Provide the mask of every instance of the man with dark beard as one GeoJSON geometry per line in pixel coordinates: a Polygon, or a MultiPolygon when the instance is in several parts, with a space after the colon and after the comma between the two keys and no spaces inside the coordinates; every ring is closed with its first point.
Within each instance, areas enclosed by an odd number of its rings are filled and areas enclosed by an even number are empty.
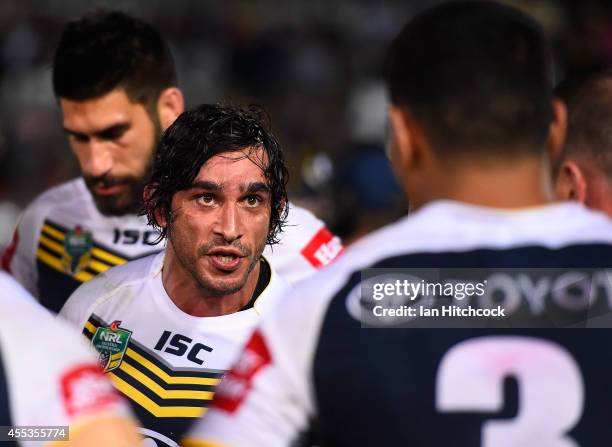
{"type": "Polygon", "coordinates": [[[145,205],[149,221],[167,240],[165,251],[113,268],[77,289],[59,314],[82,330],[100,354],[100,361],[118,389],[131,400],[142,425],[141,433],[155,440],[156,445],[173,446],[191,422],[206,411],[221,376],[233,361],[259,319],[289,288],[262,254],[265,246],[275,244],[287,216],[286,193],[287,172],[279,144],[263,122],[259,108],[242,109],[228,106],[204,105],[180,115],[163,135],[155,159],[150,182],[145,191],[145,205]]]}
{"type": "Polygon", "coordinates": [[[162,129],[170,125],[183,110],[183,96],[178,88],[175,66],[168,48],[161,35],[148,24],[118,12],[93,14],[67,24],[58,43],[53,64],[53,88],[63,115],[63,127],[82,171],[82,177],[50,189],[37,198],[25,211],[15,232],[13,241],[4,254],[2,267],[8,271],[46,307],[57,312],[77,286],[111,267],[160,250],[152,244],[158,236],[137,213],[142,205],[142,193],[149,174],[153,153],[162,129]]]}
{"type": "MultiPolygon", "coordinates": [[[[83,177],[53,188],[40,196],[25,210],[11,244],[3,255],[3,268],[8,271],[49,309],[57,312],[77,286],[113,266],[159,251],[162,247],[153,245],[159,234],[147,225],[147,220],[136,215],[142,204],[143,187],[147,180],[154,151],[161,131],[169,126],[184,109],[183,95],[177,87],[176,69],[169,50],[160,33],[148,24],[120,12],[104,12],[90,15],[69,23],[64,30],[56,51],[53,67],[53,87],[63,114],[63,126],[71,147],[79,162],[83,177]]],[[[268,247],[267,255],[279,273],[292,282],[308,275],[332,261],[341,251],[341,242],[329,232],[321,221],[305,210],[292,206],[286,231],[272,253],[268,247]]]]}

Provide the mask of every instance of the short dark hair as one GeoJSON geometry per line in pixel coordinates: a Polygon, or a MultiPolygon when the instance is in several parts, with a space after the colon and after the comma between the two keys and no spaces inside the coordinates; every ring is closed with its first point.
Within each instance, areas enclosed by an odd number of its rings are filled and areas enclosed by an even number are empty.
{"type": "Polygon", "coordinates": [[[443,4],[418,15],[405,26],[390,48],[386,63],[386,76],[392,104],[407,107],[438,154],[449,157],[473,154],[495,157],[543,151],[552,115],[552,62],[549,47],[540,27],[533,19],[513,8],[490,2],[474,1],[443,4]],[[486,151],[496,149],[495,155],[486,151]]]}
{"type": "Polygon", "coordinates": [[[162,91],[166,88],[177,85],[177,79],[174,61],[167,45],[160,33],[150,25],[138,19],[118,11],[98,11],[66,24],[55,53],[53,67],[53,87],[56,96],[78,101],[96,98],[106,94],[116,88],[124,88],[130,100],[150,107],[154,105],[162,91]]]}
{"type": "Polygon", "coordinates": [[[149,224],[160,231],[162,239],[168,236],[168,228],[162,228],[157,220],[156,213],[160,212],[168,223],[173,221],[171,205],[175,192],[190,189],[201,168],[209,159],[218,154],[230,151],[238,151],[248,148],[263,148],[268,158],[267,165],[261,167],[269,184],[271,195],[271,207],[270,226],[267,240],[267,244],[275,244],[286,220],[288,211],[286,186],[288,181],[288,172],[280,145],[270,130],[270,123],[267,115],[261,107],[253,105],[246,108],[231,105],[211,104],[203,104],[192,110],[182,113],[172,125],[164,132],[158,146],[148,189],[152,193],[145,200],[145,210],[141,213],[147,215],[149,224]]]}
{"type": "Polygon", "coordinates": [[[565,144],[556,164],[555,172],[565,159],[572,156],[577,156],[595,163],[607,177],[612,177],[612,69],[574,78],[568,78],[555,89],[556,96],[566,104],[568,112],[568,119],[567,132],[565,144]]]}

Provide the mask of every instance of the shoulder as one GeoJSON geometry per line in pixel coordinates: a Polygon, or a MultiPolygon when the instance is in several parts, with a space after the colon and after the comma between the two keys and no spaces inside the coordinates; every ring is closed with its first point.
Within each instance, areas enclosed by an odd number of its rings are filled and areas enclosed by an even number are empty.
{"type": "Polygon", "coordinates": [[[0,287],[2,291],[0,295],[0,302],[7,311],[0,314],[1,321],[0,328],[0,340],[3,346],[2,352],[6,351],[8,346],[12,345],[11,339],[15,340],[16,344],[20,346],[28,346],[29,355],[45,360],[45,367],[49,368],[49,362],[60,364],[72,358],[90,357],[89,351],[81,341],[76,332],[69,327],[57,321],[54,316],[41,306],[15,281],[7,274],[0,272],[0,287]],[[52,353],[46,351],[44,341],[48,335],[53,337],[53,343],[59,346],[64,346],[62,356],[55,356],[51,359],[52,353]],[[67,348],[73,348],[77,351],[67,348]]]}
{"type": "Polygon", "coordinates": [[[28,207],[28,209],[35,209],[56,206],[54,205],[78,202],[89,202],[92,200],[91,196],[86,187],[82,178],[77,178],[51,188],[42,193],[33,200],[28,207]]]}
{"type": "MultiPolygon", "coordinates": [[[[398,235],[403,234],[406,226],[413,224],[407,218],[370,234],[346,249],[342,256],[338,258],[335,262],[311,276],[294,284],[285,291],[286,297],[283,301],[282,307],[288,312],[292,312],[294,307],[299,309],[303,306],[325,307],[334,294],[345,284],[352,273],[374,263],[391,249],[402,251],[398,246],[398,235]]],[[[303,311],[297,309],[298,313],[303,311]]]]}
{"type": "Polygon", "coordinates": [[[324,225],[323,221],[316,217],[313,213],[306,209],[289,202],[288,206],[289,208],[287,219],[287,225],[293,225],[298,226],[309,229],[315,230],[320,228],[324,225]]]}
{"type": "Polygon", "coordinates": [[[300,250],[315,238],[321,239],[321,242],[327,242],[335,236],[327,229],[325,223],[314,215],[311,211],[290,203],[288,205],[289,209],[286,222],[280,237],[279,246],[299,246],[300,250]]]}
{"type": "Polygon", "coordinates": [[[313,349],[328,308],[334,296],[344,285],[352,270],[349,262],[343,256],[335,263],[321,270],[313,275],[286,288],[280,298],[276,300],[272,309],[263,315],[262,330],[274,348],[283,351],[290,350],[296,346],[304,347],[304,352],[310,353],[313,349]]]}
{"type": "Polygon", "coordinates": [[[0,351],[2,358],[0,366],[4,370],[11,411],[11,418],[14,425],[70,425],[97,412],[104,412],[127,416],[128,411],[98,366],[93,353],[82,336],[73,328],[54,318],[49,312],[33,301],[21,287],[7,275],[0,272],[0,302],[9,310],[0,313],[0,351]]]}
{"type": "Polygon", "coordinates": [[[131,286],[139,284],[144,281],[149,277],[153,270],[157,268],[161,269],[161,265],[163,260],[163,252],[149,255],[111,268],[82,286],[88,286],[96,290],[107,290],[111,291],[118,288],[131,286]]]}
{"type": "Polygon", "coordinates": [[[77,178],[49,189],[39,195],[26,207],[22,215],[22,221],[38,221],[42,222],[51,210],[59,206],[66,207],[81,207],[92,201],[91,196],[87,190],[82,178],[77,178]]]}
{"type": "MultiPolygon", "coordinates": [[[[0,305],[8,312],[9,308],[13,314],[20,317],[27,315],[32,311],[43,315],[47,313],[37,302],[23,286],[13,279],[13,277],[0,270],[0,305]]],[[[0,313],[0,314],[4,314],[5,312],[0,313]]]]}
{"type": "Polygon", "coordinates": [[[163,259],[163,252],[144,257],[112,268],[99,275],[95,278],[79,286],[70,297],[60,312],[61,317],[69,321],[77,327],[81,327],[96,307],[110,301],[120,299],[127,293],[132,294],[133,289],[141,286],[152,274],[155,268],[161,268],[161,263],[163,259]]]}
{"type": "Polygon", "coordinates": [[[379,259],[400,254],[458,252],[483,248],[504,250],[525,246],[538,246],[554,249],[569,245],[584,244],[596,244],[607,245],[612,244],[612,219],[599,211],[589,209],[580,204],[567,202],[551,204],[520,211],[509,211],[489,209],[480,207],[445,203],[432,205],[403,218],[361,239],[346,250],[346,257],[349,263],[365,266],[373,264],[379,259]]]}
{"type": "Polygon", "coordinates": [[[340,238],[331,233],[324,223],[308,210],[301,208],[290,203],[287,221],[279,238],[279,242],[273,246],[267,246],[265,252],[267,256],[280,274],[290,282],[294,283],[312,274],[318,269],[331,263],[341,252],[343,248],[340,238]]]}
{"type": "Polygon", "coordinates": [[[565,225],[559,226],[559,222],[555,222],[553,215],[548,222],[542,224],[542,233],[546,235],[550,240],[550,244],[563,245],[566,240],[570,242],[589,242],[612,243],[612,219],[601,211],[587,208],[580,204],[569,204],[567,216],[561,216],[565,221],[565,225]]]}

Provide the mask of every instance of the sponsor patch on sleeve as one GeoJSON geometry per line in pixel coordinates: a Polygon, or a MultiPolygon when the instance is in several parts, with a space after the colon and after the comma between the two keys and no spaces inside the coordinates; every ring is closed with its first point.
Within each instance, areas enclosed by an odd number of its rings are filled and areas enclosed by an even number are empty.
{"type": "Polygon", "coordinates": [[[86,363],[76,366],[64,373],[60,380],[64,406],[67,412],[72,418],[84,414],[103,410],[115,404],[119,400],[119,396],[112,384],[104,374],[97,364],[86,363]]]}
{"type": "Polygon", "coordinates": [[[214,405],[219,408],[233,414],[247,396],[252,386],[252,381],[254,377],[262,368],[271,363],[271,356],[265,342],[263,337],[259,331],[255,331],[250,340],[245,347],[239,359],[232,369],[224,377],[217,389],[214,399],[214,405]]]}
{"type": "Polygon", "coordinates": [[[320,268],[329,264],[342,252],[343,247],[340,238],[332,234],[327,228],[323,227],[301,251],[302,255],[306,258],[311,265],[316,268],[320,268]]]}

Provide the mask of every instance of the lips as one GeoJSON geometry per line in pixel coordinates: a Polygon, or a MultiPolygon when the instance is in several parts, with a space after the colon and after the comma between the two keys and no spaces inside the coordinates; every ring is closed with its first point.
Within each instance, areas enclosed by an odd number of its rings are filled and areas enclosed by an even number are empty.
{"type": "Polygon", "coordinates": [[[115,184],[113,185],[99,185],[94,187],[93,190],[96,195],[101,196],[109,196],[119,194],[122,190],[122,186],[119,184],[115,184]]]}
{"type": "Polygon", "coordinates": [[[244,256],[239,250],[230,248],[225,249],[214,249],[207,253],[207,255],[214,267],[225,272],[231,272],[237,270],[241,263],[244,256]]]}

